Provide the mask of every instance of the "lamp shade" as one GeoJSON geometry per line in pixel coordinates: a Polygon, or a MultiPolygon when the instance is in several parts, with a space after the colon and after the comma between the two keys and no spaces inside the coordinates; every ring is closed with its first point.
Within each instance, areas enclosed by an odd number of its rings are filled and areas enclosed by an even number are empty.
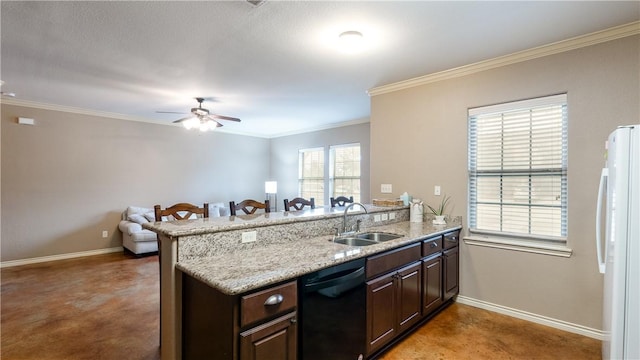
{"type": "Polygon", "coordinates": [[[275,181],[266,181],[265,184],[265,193],[269,194],[273,194],[277,193],[277,182],[275,181]]]}

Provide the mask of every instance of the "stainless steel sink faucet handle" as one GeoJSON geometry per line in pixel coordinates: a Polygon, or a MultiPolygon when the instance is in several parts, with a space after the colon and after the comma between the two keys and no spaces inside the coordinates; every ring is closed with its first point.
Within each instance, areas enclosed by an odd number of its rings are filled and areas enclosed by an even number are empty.
{"type": "MultiPolygon", "coordinates": [[[[354,202],[345,207],[344,213],[343,216],[343,230],[345,233],[348,232],[347,221],[347,213],[349,209],[356,205],[358,205],[363,209],[365,213],[369,213],[365,207],[362,203],[356,202],[354,202]]],[[[359,231],[359,225],[360,219],[356,224],[356,231],[359,231]]],[[[353,232],[353,230],[350,231],[353,232]]]]}

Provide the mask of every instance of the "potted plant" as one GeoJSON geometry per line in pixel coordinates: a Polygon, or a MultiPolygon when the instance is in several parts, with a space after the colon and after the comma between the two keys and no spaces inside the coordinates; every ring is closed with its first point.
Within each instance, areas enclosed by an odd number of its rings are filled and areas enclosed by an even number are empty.
{"type": "Polygon", "coordinates": [[[437,225],[441,225],[446,224],[444,212],[449,200],[450,200],[450,196],[448,196],[444,195],[440,204],[437,208],[435,208],[429,205],[427,205],[429,209],[435,216],[435,220],[433,220],[433,224],[437,225]]]}

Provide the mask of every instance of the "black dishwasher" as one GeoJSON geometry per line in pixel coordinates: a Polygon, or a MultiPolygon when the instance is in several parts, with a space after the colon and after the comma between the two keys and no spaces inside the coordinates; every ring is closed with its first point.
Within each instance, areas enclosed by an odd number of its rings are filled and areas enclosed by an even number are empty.
{"type": "Polygon", "coordinates": [[[365,272],[365,259],[359,259],[317,271],[301,277],[299,285],[301,314],[299,327],[300,331],[300,359],[305,360],[324,360],[328,359],[337,360],[363,360],[366,349],[366,295],[365,272]]]}

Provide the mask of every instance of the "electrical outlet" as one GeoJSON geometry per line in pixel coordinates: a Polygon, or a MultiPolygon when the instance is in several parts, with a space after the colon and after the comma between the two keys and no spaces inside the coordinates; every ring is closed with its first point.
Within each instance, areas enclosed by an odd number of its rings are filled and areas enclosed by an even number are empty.
{"type": "Polygon", "coordinates": [[[381,213],[381,220],[384,221],[388,220],[388,215],[387,213],[383,213],[382,215],[381,213]]]}
{"type": "Polygon", "coordinates": [[[392,184],[381,184],[381,193],[392,193],[392,184]]]}
{"type": "Polygon", "coordinates": [[[247,243],[254,242],[257,240],[257,235],[256,231],[249,231],[247,232],[243,232],[242,234],[242,238],[241,242],[243,243],[247,243]]]}
{"type": "Polygon", "coordinates": [[[439,196],[441,195],[441,187],[438,185],[437,184],[434,188],[434,195],[439,196]]]}
{"type": "Polygon", "coordinates": [[[103,230],[102,233],[102,238],[107,238],[108,236],[108,232],[107,230],[103,230]]]}
{"type": "Polygon", "coordinates": [[[374,222],[378,222],[381,221],[381,217],[380,214],[374,214],[374,222]]]}
{"type": "Polygon", "coordinates": [[[389,220],[394,220],[396,218],[396,214],[395,212],[391,212],[390,214],[389,212],[389,220]]]}

